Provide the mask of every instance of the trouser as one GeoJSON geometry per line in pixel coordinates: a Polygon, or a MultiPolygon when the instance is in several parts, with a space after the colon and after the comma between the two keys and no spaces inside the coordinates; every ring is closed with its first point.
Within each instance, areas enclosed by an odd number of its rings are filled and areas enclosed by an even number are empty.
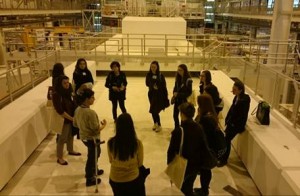
{"type": "Polygon", "coordinates": [[[179,108],[178,110],[179,104],[175,103],[174,106],[173,112],[173,116],[175,127],[175,128],[180,126],[179,119],[179,108]]]}
{"type": "Polygon", "coordinates": [[[201,189],[206,192],[208,193],[209,185],[212,177],[212,173],[211,170],[207,169],[201,169],[200,172],[200,179],[201,189]]]}
{"type": "Polygon", "coordinates": [[[159,126],[161,126],[159,113],[152,113],[152,117],[155,125],[156,122],[159,126]]]}
{"type": "Polygon", "coordinates": [[[122,112],[122,113],[126,113],[125,103],[124,101],[126,100],[121,100],[115,99],[110,101],[112,101],[112,111],[114,120],[118,119],[117,118],[117,111],[118,101],[119,103],[120,108],[122,112]]]}
{"type": "Polygon", "coordinates": [[[65,142],[67,145],[67,149],[69,152],[73,152],[73,142],[72,127],[70,123],[68,123],[63,125],[62,133],[60,134],[59,135],[57,139],[57,158],[61,158],[62,160],[63,156],[64,144],[65,142]]]}
{"type": "Polygon", "coordinates": [[[112,188],[114,195],[115,196],[145,196],[145,186],[141,176],[138,177],[132,181],[128,182],[124,182],[120,183],[119,182],[115,182],[110,179],[109,182],[112,188]]]}
{"type": "Polygon", "coordinates": [[[226,162],[228,159],[230,154],[231,148],[231,143],[232,139],[239,133],[234,129],[235,128],[229,125],[227,125],[225,131],[225,142],[226,140],[227,149],[223,156],[222,156],[220,160],[224,162],[226,162]]]}
{"type": "Polygon", "coordinates": [[[86,146],[88,151],[87,155],[87,159],[85,169],[85,176],[87,179],[91,179],[94,178],[96,170],[98,170],[97,166],[95,164],[95,150],[97,147],[97,161],[100,156],[101,151],[100,144],[100,140],[98,139],[97,138],[96,143],[97,143],[95,147],[95,145],[94,140],[83,140],[84,145],[86,146]]]}

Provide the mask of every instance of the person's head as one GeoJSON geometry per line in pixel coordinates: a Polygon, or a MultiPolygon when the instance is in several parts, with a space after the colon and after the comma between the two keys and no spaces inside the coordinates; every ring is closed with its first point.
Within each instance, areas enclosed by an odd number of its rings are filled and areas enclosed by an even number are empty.
{"type": "Polygon", "coordinates": [[[58,77],[57,80],[56,86],[54,86],[55,91],[56,91],[62,95],[66,96],[71,95],[72,91],[71,84],[70,86],[69,78],[67,76],[63,75],[62,75],[58,77]]]}
{"type": "Polygon", "coordinates": [[[158,74],[160,71],[159,65],[158,61],[152,61],[150,65],[150,70],[148,70],[154,74],[158,74]]]}
{"type": "Polygon", "coordinates": [[[188,102],[184,102],[186,103],[182,103],[179,107],[180,114],[181,120],[192,119],[194,117],[195,113],[195,108],[193,104],[188,102]]]}
{"type": "Polygon", "coordinates": [[[87,69],[87,63],[85,59],[84,58],[80,58],[77,60],[76,67],[74,68],[78,69],[83,70],[87,69]]]}
{"type": "Polygon", "coordinates": [[[127,113],[122,113],[124,114],[119,115],[116,121],[116,135],[109,141],[108,146],[109,144],[109,148],[113,153],[113,155],[119,159],[124,161],[130,159],[128,158],[133,157],[137,150],[137,139],[133,121],[131,115],[127,113]]]}
{"type": "Polygon", "coordinates": [[[83,89],[79,89],[76,94],[76,100],[78,105],[83,105],[88,106],[88,107],[94,103],[95,99],[94,95],[94,91],[89,88],[81,88],[83,89]]]}
{"type": "Polygon", "coordinates": [[[62,75],[66,75],[64,73],[64,67],[62,63],[55,63],[53,67],[52,73],[52,77],[55,78],[62,75]]]}
{"type": "Polygon", "coordinates": [[[206,70],[205,70],[201,72],[200,77],[200,81],[206,84],[212,83],[211,82],[212,79],[210,71],[206,70]]]}
{"type": "Polygon", "coordinates": [[[233,86],[232,89],[232,93],[237,96],[239,96],[245,93],[245,88],[244,84],[240,81],[238,80],[236,81],[235,81],[233,86]]]}
{"type": "Polygon", "coordinates": [[[188,78],[190,77],[190,74],[189,74],[187,66],[184,64],[180,64],[178,67],[176,77],[176,79],[177,81],[180,77],[182,81],[185,82],[187,79],[188,78]]]}
{"type": "Polygon", "coordinates": [[[121,65],[120,64],[118,61],[112,61],[110,65],[111,70],[115,72],[113,73],[118,73],[120,70],[121,65]]]}
{"type": "Polygon", "coordinates": [[[215,111],[212,97],[208,94],[202,94],[197,97],[198,111],[200,114],[204,114],[209,113],[216,114],[215,111]]]}

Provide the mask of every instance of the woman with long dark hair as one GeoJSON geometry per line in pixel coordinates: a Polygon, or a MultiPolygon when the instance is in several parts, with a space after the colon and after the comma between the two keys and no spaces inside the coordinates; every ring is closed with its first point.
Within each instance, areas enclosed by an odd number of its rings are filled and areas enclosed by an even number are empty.
{"type": "Polygon", "coordinates": [[[69,155],[78,156],[82,155],[78,152],[74,151],[73,146],[72,124],[75,107],[75,103],[73,100],[72,93],[73,91],[70,83],[69,82],[69,78],[63,75],[58,77],[57,82],[55,87],[54,85],[54,90],[52,102],[56,112],[64,118],[64,122],[61,133],[57,133],[59,134],[57,141],[57,163],[61,165],[68,165],[68,162],[63,159],[63,155],[64,143],[68,144],[67,145],[67,148],[69,155]]]}
{"type": "Polygon", "coordinates": [[[222,100],[220,97],[219,92],[217,88],[212,82],[212,77],[210,71],[206,70],[205,70],[200,73],[200,84],[199,88],[200,94],[206,93],[210,95],[212,97],[214,106],[215,108],[216,113],[219,114],[220,110],[221,112],[223,108],[222,102],[222,100]]]}
{"type": "Polygon", "coordinates": [[[75,86],[75,93],[80,88],[82,84],[86,84],[87,86],[91,86],[94,84],[94,80],[90,70],[88,69],[86,60],[83,58],[79,58],[77,61],[74,72],[73,73],[73,79],[75,86]]]}
{"type": "Polygon", "coordinates": [[[141,196],[145,195],[145,188],[143,179],[139,172],[139,167],[143,166],[143,146],[141,141],[137,138],[132,118],[129,113],[123,113],[117,118],[116,125],[116,135],[108,140],[108,154],[111,165],[109,180],[112,189],[115,196],[121,196],[136,195],[141,196]]]}
{"type": "Polygon", "coordinates": [[[179,119],[178,114],[179,116],[179,110],[178,108],[182,103],[187,102],[187,97],[189,97],[192,93],[192,82],[193,82],[187,67],[185,64],[180,64],[178,67],[175,80],[175,84],[173,90],[173,96],[171,100],[171,103],[174,104],[173,116],[175,127],[179,127],[180,123],[179,124],[179,119]]]}
{"type": "Polygon", "coordinates": [[[146,76],[146,86],[149,88],[148,93],[148,99],[150,104],[150,108],[149,112],[152,114],[152,118],[154,123],[152,130],[157,132],[161,131],[161,125],[160,118],[159,114],[161,110],[163,110],[167,107],[169,106],[168,93],[165,79],[164,75],[160,72],[159,64],[158,61],[152,61],[150,65],[150,69],[146,76]]]}
{"type": "MultiPolygon", "coordinates": [[[[195,120],[195,121],[201,125],[203,129],[210,149],[215,149],[216,142],[214,137],[214,133],[215,131],[218,127],[218,120],[217,115],[215,111],[213,102],[212,97],[208,94],[204,94],[197,97],[198,110],[198,114],[195,120]]],[[[212,177],[212,173],[210,169],[205,169],[201,168],[200,171],[200,182],[201,188],[194,188],[195,192],[199,195],[203,195],[204,196],[209,194],[209,185],[212,177]]]]}

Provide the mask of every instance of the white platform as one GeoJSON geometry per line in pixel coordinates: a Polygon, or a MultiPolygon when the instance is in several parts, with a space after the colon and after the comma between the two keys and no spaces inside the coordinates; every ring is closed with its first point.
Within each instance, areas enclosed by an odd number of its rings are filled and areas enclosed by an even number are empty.
{"type": "MultiPolygon", "coordinates": [[[[33,152],[49,133],[48,126],[48,117],[46,105],[48,85],[51,85],[52,78],[49,78],[19,98],[0,110],[0,122],[1,126],[0,137],[0,191],[5,185],[18,170],[31,154],[33,152]]],[[[65,69],[65,74],[72,80],[72,74],[75,68],[75,62],[66,68],[65,69]]],[[[94,78],[95,78],[95,62],[91,61],[88,61],[88,66],[91,70],[94,78]]]]}

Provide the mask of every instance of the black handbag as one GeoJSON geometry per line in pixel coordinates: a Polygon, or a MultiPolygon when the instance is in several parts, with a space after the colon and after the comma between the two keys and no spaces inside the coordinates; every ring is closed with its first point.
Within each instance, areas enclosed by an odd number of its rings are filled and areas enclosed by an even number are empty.
{"type": "Polygon", "coordinates": [[[257,107],[252,111],[251,115],[252,115],[256,114],[256,118],[257,118],[261,125],[269,125],[270,123],[270,106],[267,102],[263,101],[260,101],[257,107]]]}
{"type": "Polygon", "coordinates": [[[216,156],[219,160],[225,153],[227,149],[227,146],[224,134],[222,130],[218,127],[218,128],[214,130],[212,134],[213,134],[214,142],[212,145],[213,146],[212,149],[216,155],[216,156]]]}

